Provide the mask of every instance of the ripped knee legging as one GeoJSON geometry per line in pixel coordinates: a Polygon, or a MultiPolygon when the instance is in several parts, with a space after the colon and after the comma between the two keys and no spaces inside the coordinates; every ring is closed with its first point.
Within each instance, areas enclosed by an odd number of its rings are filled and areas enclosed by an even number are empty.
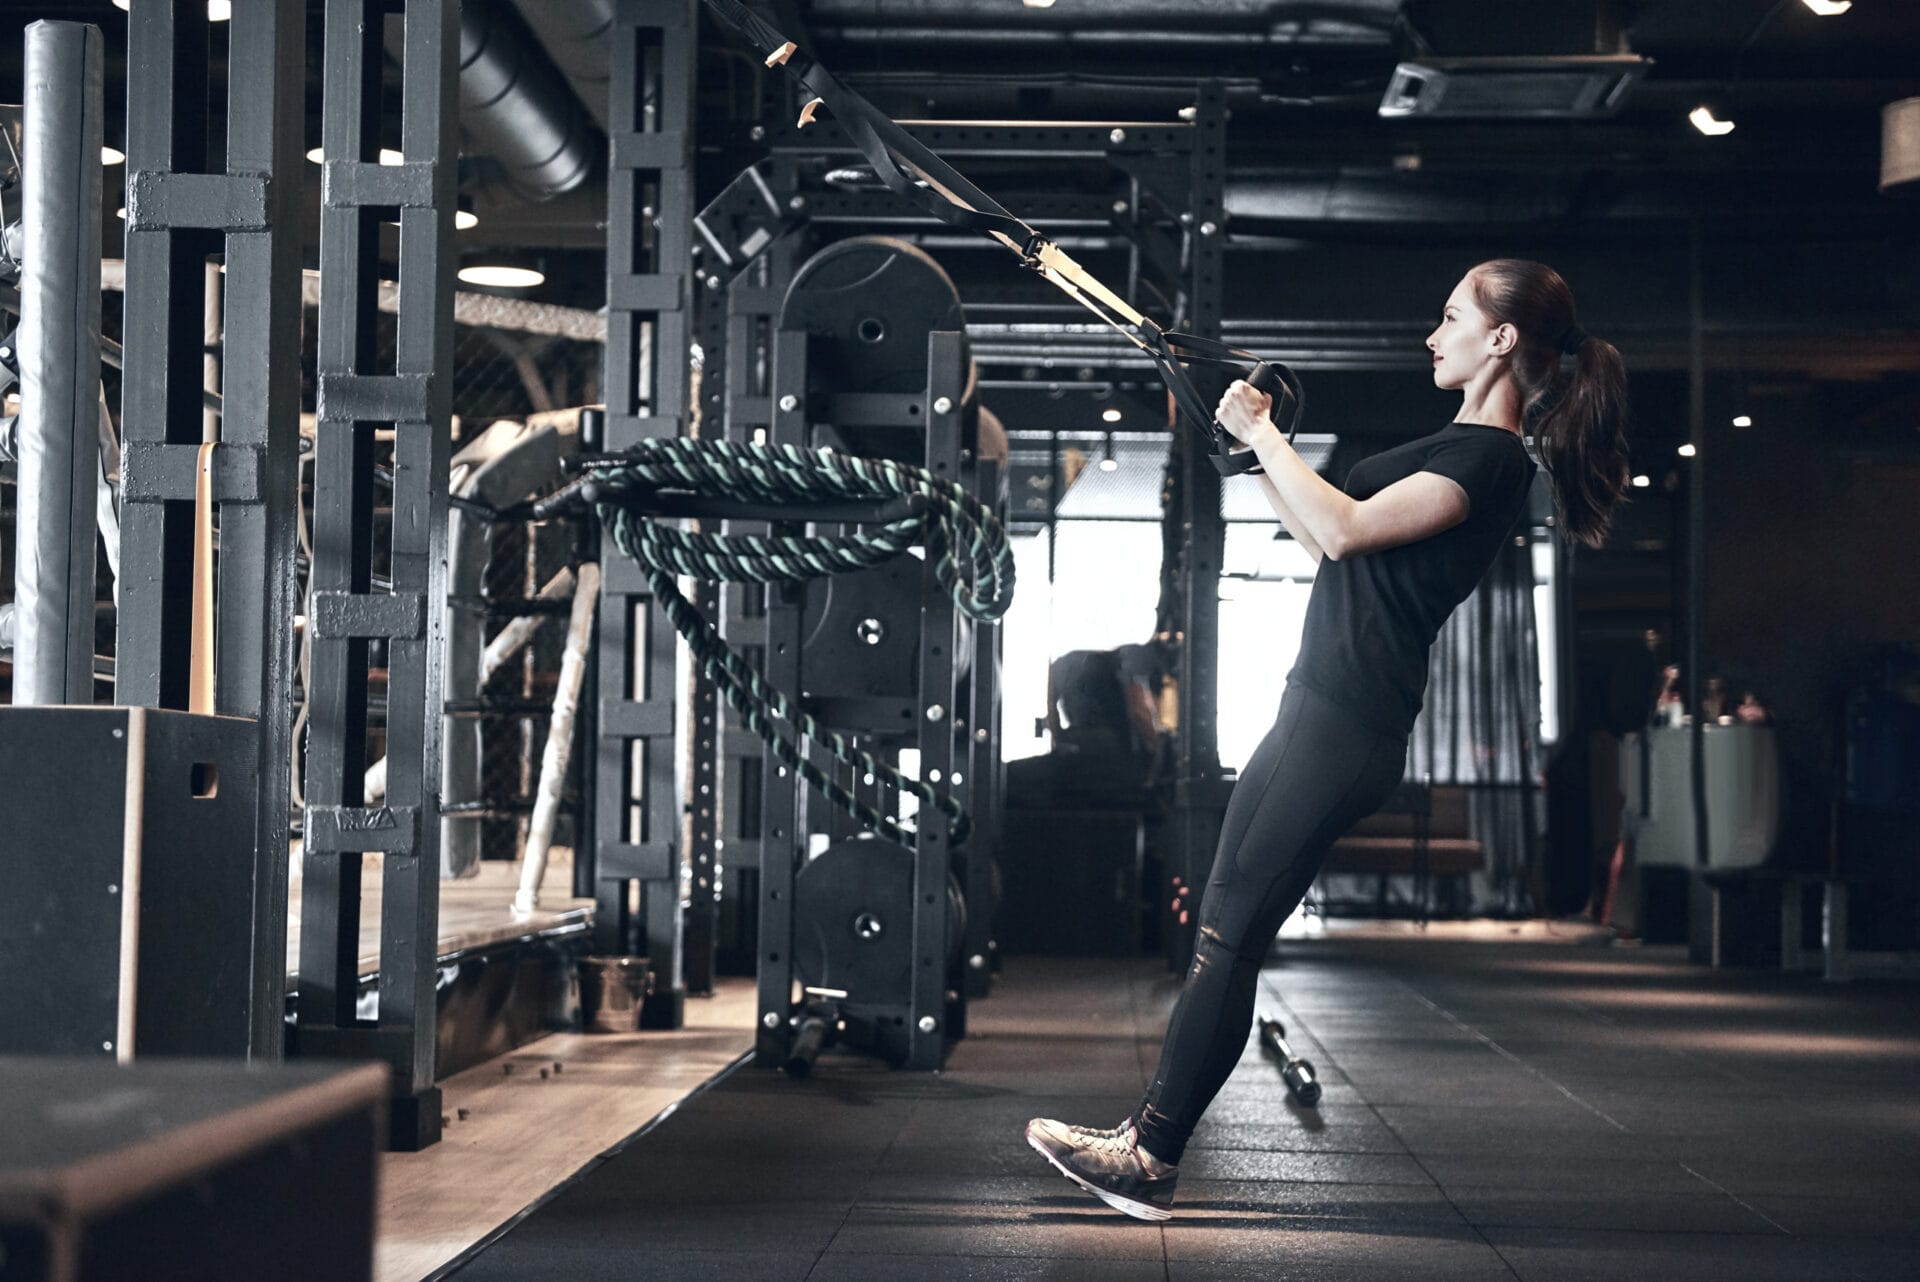
{"type": "Polygon", "coordinates": [[[1170,1020],[1156,1075],[1134,1120],[1146,1150],[1162,1160],[1178,1163],[1195,1125],[1242,1056],[1252,1023],[1258,974],[1280,926],[1304,896],[1334,840],[1386,801],[1404,774],[1407,742],[1360,725],[1351,715],[1306,686],[1288,687],[1276,723],[1250,758],[1230,797],[1213,868],[1201,901],[1195,955],[1170,1020]]]}

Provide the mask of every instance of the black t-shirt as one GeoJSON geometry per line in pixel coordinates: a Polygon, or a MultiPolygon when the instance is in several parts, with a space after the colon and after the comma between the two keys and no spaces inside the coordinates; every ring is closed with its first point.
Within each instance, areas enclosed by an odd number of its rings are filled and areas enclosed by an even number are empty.
{"type": "Polygon", "coordinates": [[[1498,427],[1453,422],[1439,432],[1364,458],[1350,470],[1344,489],[1351,497],[1362,500],[1419,471],[1432,472],[1456,481],[1466,493],[1471,510],[1463,522],[1428,538],[1377,552],[1321,562],[1312,589],[1298,657],[1287,681],[1310,687],[1377,732],[1405,738],[1424,703],[1429,648],[1449,615],[1477,586],[1525,509],[1535,467],[1520,436],[1498,427]]]}

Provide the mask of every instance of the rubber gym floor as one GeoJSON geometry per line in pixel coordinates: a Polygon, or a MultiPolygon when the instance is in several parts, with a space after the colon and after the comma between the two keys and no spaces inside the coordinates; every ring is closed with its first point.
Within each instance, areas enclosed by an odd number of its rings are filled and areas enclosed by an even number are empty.
{"type": "Polygon", "coordinates": [[[463,1282],[694,1280],[1151,1279],[1660,1279],[1903,1279],[1920,1277],[1920,1103],[1915,1094],[1920,1009],[1911,980],[1828,985],[1816,977],[1695,967],[1677,949],[1332,939],[1288,944],[1262,977],[1261,1001],[1325,1083],[1318,1108],[1297,1105],[1255,1039],[1183,1160],[1175,1218],[1157,1226],[1112,1213],[1050,1170],[1020,1135],[1032,1115],[1110,1126],[1132,1109],[1152,1071],[1177,982],[1157,961],[1012,959],[940,1074],[914,1074],[831,1054],[804,1083],[744,1061],[561,1189],[449,1274],[463,1282]]]}

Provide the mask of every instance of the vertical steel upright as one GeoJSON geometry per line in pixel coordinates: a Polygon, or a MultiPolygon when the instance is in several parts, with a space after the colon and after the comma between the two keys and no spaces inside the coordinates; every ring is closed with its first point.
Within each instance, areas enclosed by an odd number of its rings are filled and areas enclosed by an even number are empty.
{"type": "MultiPolygon", "coordinates": [[[[693,203],[692,147],[697,25],[697,0],[619,0],[610,30],[607,336],[604,379],[608,449],[622,451],[645,439],[682,434],[690,407],[689,321],[693,203]]],[[[603,952],[627,952],[642,946],[652,962],[655,989],[642,1011],[643,1026],[674,1029],[684,1021],[680,808],[674,761],[676,635],[653,600],[645,574],[635,562],[609,553],[605,561],[597,644],[600,714],[596,761],[595,946],[603,952]]]]}
{"type": "Polygon", "coordinates": [[[43,21],[28,25],[25,36],[26,103],[22,178],[25,238],[20,315],[21,443],[16,552],[17,612],[14,700],[17,704],[92,704],[93,675],[100,354],[101,170],[96,162],[103,135],[102,33],[90,24],[43,21]]]}
{"type": "Polygon", "coordinates": [[[211,455],[212,493],[219,521],[214,712],[258,721],[249,1055],[276,1061],[284,1043],[297,493],[306,12],[304,0],[261,0],[236,6],[228,27],[225,164],[210,168],[207,129],[212,92],[205,7],[188,4],[139,5],[129,12],[123,494],[116,703],[179,709],[188,705],[193,510],[197,456],[203,435],[205,260],[225,250],[221,436],[211,455]]]}
{"type": "MultiPolygon", "coordinates": [[[[1224,556],[1225,528],[1221,512],[1221,476],[1209,461],[1200,432],[1180,433],[1184,479],[1182,523],[1186,546],[1182,592],[1182,643],[1178,675],[1181,694],[1178,763],[1174,819],[1179,867],[1170,870],[1192,888],[1205,884],[1224,811],[1217,734],[1218,641],[1218,579],[1224,556]]],[[[1186,225],[1190,333],[1216,339],[1221,335],[1225,222],[1223,197],[1226,140],[1224,91],[1219,82],[1203,82],[1199,88],[1190,156],[1191,176],[1186,225]]],[[[1183,970],[1192,951],[1195,922],[1170,922],[1169,956],[1183,970]]]]}
{"type": "MultiPolygon", "coordinates": [[[[766,745],[736,710],[723,703],[716,743],[719,841],[718,860],[722,869],[722,911],[727,959],[736,972],[757,973],[756,952],[763,847],[766,745]]],[[[798,235],[781,234],[728,286],[724,375],[725,439],[743,444],[772,432],[771,360],[778,314],[796,267],[798,235]]],[[[720,624],[724,638],[757,670],[765,670],[769,587],[746,583],[720,584],[720,624]]],[[[777,192],[789,189],[791,163],[775,160],[772,186],[777,192]]],[[[766,524],[734,521],[723,527],[729,534],[766,533],[766,524]]]]}
{"type": "Polygon", "coordinates": [[[299,1043],[302,1053],[382,1058],[394,1069],[390,1143],[401,1150],[422,1148],[440,1138],[440,1104],[435,1075],[439,836],[452,346],[452,224],[456,185],[455,102],[458,0],[404,0],[399,165],[380,165],[384,0],[329,0],[326,5],[317,417],[309,744],[300,966],[299,1043]],[[356,1011],[362,856],[381,855],[381,946],[377,1013],[364,1019],[356,1011]],[[396,350],[392,372],[374,369],[380,219],[397,215],[400,231],[396,350]],[[383,806],[365,806],[370,642],[384,642],[387,662],[387,796],[383,806]],[[373,537],[376,430],[388,427],[394,440],[390,591],[374,590],[373,537]]]}

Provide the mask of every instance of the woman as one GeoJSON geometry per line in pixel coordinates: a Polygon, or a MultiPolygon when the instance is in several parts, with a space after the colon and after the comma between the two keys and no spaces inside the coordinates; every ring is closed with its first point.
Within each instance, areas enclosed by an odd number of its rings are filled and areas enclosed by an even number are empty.
{"type": "Polygon", "coordinates": [[[1242,1054],[1252,1021],[1258,973],[1280,926],[1303,897],[1334,840],[1386,800],[1403,776],[1409,731],[1424,699],[1428,650],[1441,625],[1482,578],[1524,512],[1535,468],[1521,434],[1526,423],[1551,482],[1561,534],[1598,548],[1627,486],[1625,370],[1617,350],[1577,326],[1571,292],[1556,271],[1540,263],[1502,258],[1475,266],[1455,287],[1427,341],[1437,387],[1464,393],[1460,411],[1444,430],[1361,460],[1340,490],[1308,467],[1267,419],[1268,399],[1243,382],[1232,384],[1218,406],[1220,423],[1260,457],[1262,487],[1280,520],[1318,564],[1300,648],[1276,724],[1253,754],[1231,797],[1201,910],[1194,958],[1168,1027],[1156,1076],[1138,1110],[1117,1128],[1098,1130],[1037,1118],[1027,1127],[1027,1140],[1061,1172],[1117,1210],[1148,1221],[1169,1219],[1180,1159],[1193,1129],[1242,1054]]]}

